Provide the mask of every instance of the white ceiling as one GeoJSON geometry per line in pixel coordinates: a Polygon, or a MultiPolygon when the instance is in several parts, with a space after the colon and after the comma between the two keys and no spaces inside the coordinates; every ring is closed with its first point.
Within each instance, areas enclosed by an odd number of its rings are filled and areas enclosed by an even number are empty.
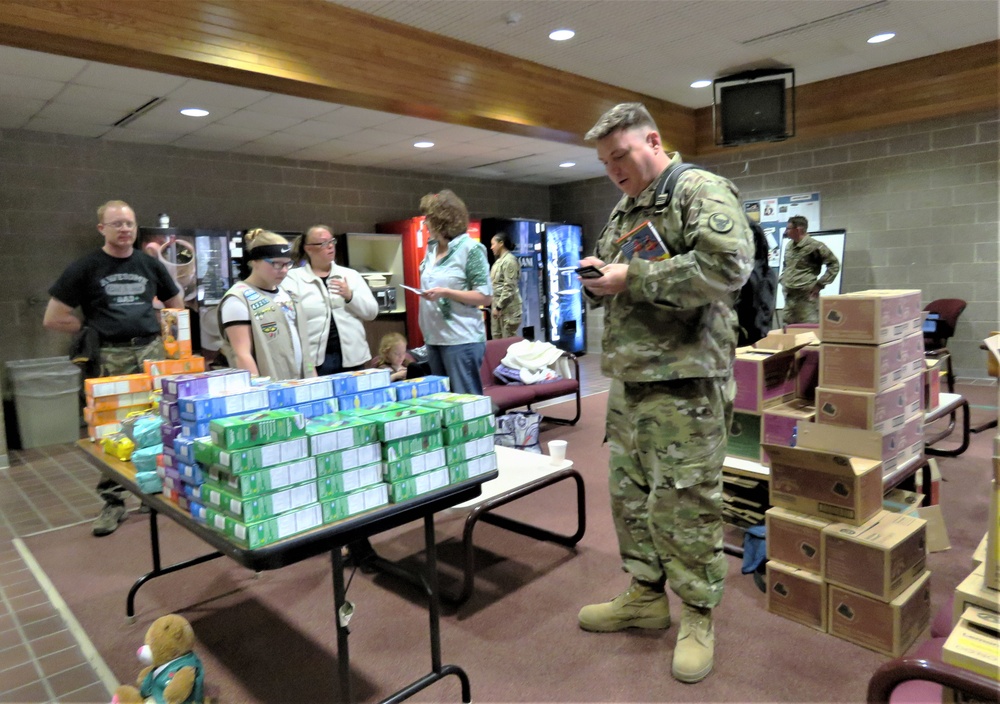
{"type": "MultiPolygon", "coordinates": [[[[748,68],[792,66],[798,85],[998,39],[998,0],[329,0],[365,12],[690,107],[712,104],[712,89],[691,89],[691,81],[719,77],[748,68]],[[572,41],[557,43],[546,38],[550,30],[568,27],[577,31],[572,41]],[[869,35],[894,30],[896,38],[881,45],[866,44],[869,35]]],[[[105,140],[169,145],[200,150],[253,154],[550,185],[603,175],[592,149],[168,75],[0,46],[0,128],[39,130],[105,140]],[[114,124],[157,97],[163,99],[124,126],[114,124]],[[182,107],[208,108],[209,117],[191,118],[178,114],[182,107]],[[432,149],[414,149],[416,138],[435,142],[432,149]],[[576,162],[572,168],[559,168],[563,162],[576,162]]]]}

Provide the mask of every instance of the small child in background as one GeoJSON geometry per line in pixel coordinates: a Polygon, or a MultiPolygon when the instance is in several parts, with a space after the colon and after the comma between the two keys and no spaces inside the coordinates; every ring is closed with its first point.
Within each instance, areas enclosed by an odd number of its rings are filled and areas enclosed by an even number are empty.
{"type": "Polygon", "coordinates": [[[406,358],[407,346],[407,340],[402,334],[394,332],[383,336],[379,344],[378,355],[375,360],[375,367],[391,370],[390,381],[397,381],[407,379],[407,362],[406,358]]]}

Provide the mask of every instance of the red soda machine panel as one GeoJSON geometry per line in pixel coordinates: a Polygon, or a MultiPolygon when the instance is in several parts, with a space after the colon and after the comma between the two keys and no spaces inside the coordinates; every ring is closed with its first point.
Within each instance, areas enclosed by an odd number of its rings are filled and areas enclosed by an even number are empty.
{"type": "MultiPolygon", "coordinates": [[[[391,222],[377,223],[375,229],[376,233],[399,234],[402,238],[404,285],[420,289],[420,265],[427,251],[427,245],[429,236],[423,215],[391,222]]],[[[409,349],[419,347],[425,343],[419,324],[419,295],[405,289],[406,324],[409,349]]],[[[469,236],[476,241],[480,239],[480,221],[469,220],[469,236]]]]}

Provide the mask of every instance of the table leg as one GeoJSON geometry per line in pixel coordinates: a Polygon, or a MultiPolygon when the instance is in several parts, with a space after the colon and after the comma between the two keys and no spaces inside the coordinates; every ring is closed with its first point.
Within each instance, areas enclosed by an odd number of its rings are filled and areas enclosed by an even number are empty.
{"type": "Polygon", "coordinates": [[[348,703],[352,701],[351,681],[348,642],[349,628],[341,623],[341,610],[346,602],[346,590],[344,580],[343,560],[341,547],[337,546],[331,552],[334,598],[335,609],[334,613],[337,635],[338,666],[341,695],[341,701],[348,703]]]}

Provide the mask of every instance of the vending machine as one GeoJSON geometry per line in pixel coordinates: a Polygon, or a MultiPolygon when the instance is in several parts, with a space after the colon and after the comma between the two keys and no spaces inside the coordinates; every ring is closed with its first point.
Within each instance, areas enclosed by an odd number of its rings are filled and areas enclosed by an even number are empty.
{"type": "MultiPolygon", "coordinates": [[[[375,224],[376,233],[395,234],[401,237],[403,281],[393,284],[404,284],[415,289],[420,289],[420,265],[427,251],[427,243],[430,235],[427,230],[424,216],[417,216],[408,219],[375,224]]],[[[410,348],[421,347],[425,342],[419,326],[419,295],[398,285],[396,295],[398,301],[403,301],[406,315],[406,334],[410,348]]],[[[468,229],[470,238],[480,240],[480,221],[470,220],[468,229]]]]}
{"type": "MultiPolygon", "coordinates": [[[[501,233],[509,235],[514,245],[513,253],[521,267],[519,283],[523,309],[520,334],[527,339],[547,341],[566,351],[576,354],[584,354],[586,344],[584,307],[581,286],[575,271],[579,264],[582,247],[582,229],[579,225],[546,222],[528,219],[486,218],[481,223],[482,241],[488,247],[494,235],[501,233]]],[[[490,253],[491,267],[495,257],[490,253]]]]}

